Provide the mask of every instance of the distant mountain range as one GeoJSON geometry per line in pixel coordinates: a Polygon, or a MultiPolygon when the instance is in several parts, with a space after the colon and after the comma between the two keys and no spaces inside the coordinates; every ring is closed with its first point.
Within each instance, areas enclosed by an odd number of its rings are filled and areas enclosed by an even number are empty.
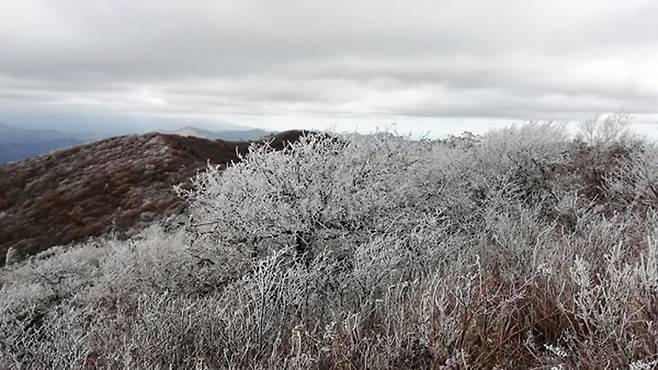
{"type": "MultiPolygon", "coordinates": [[[[92,132],[65,132],[49,129],[27,129],[0,123],[0,164],[20,160],[85,143],[104,138],[111,136],[92,132]]],[[[245,140],[253,140],[270,134],[270,132],[258,129],[232,130],[213,131],[190,126],[167,132],[173,134],[216,140],[220,139],[232,141],[245,140]]]]}
{"type": "Polygon", "coordinates": [[[169,133],[184,136],[190,136],[212,140],[226,140],[230,141],[251,140],[259,139],[272,133],[261,129],[239,130],[230,130],[212,131],[191,126],[187,126],[182,128],[167,132],[169,133]]]}
{"type": "Polygon", "coordinates": [[[0,123],[0,163],[5,163],[26,158],[45,153],[58,149],[73,146],[83,143],[91,138],[92,134],[82,133],[76,135],[53,130],[44,130],[26,129],[15,127],[0,123]]]}
{"type": "MultiPolygon", "coordinates": [[[[115,137],[66,149],[24,160],[0,165],[0,266],[7,249],[12,246],[20,255],[32,255],[55,245],[63,245],[107,233],[113,228],[122,232],[129,232],[158,219],[175,214],[184,208],[185,204],[173,191],[172,186],[181,183],[185,184],[198,171],[206,167],[208,163],[223,164],[239,160],[237,153],[245,153],[253,141],[234,141],[212,140],[191,136],[151,133],[150,134],[115,137]]],[[[297,140],[302,131],[286,131],[265,138],[276,149],[281,149],[289,142],[297,140]]]]}

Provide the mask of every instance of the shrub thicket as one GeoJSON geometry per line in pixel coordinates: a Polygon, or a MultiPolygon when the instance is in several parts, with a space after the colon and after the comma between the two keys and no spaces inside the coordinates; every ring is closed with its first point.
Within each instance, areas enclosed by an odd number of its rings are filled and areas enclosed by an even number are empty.
{"type": "Polygon", "coordinates": [[[173,368],[468,369],[519,368],[650,369],[658,363],[658,190],[658,151],[653,145],[608,131],[599,134],[587,125],[582,141],[571,140],[559,124],[529,124],[523,126],[442,141],[414,141],[388,134],[340,137],[310,134],[279,152],[265,146],[254,146],[241,162],[224,169],[213,167],[196,177],[193,190],[179,190],[192,204],[188,226],[171,232],[154,228],[129,241],[101,240],[66,249],[51,250],[22,263],[5,267],[0,276],[0,368],[173,368]]]}

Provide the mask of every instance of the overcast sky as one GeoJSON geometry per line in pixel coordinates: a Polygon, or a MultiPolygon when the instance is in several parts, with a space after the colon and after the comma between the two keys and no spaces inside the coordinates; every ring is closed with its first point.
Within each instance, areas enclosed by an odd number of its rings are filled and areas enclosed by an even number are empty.
{"type": "Polygon", "coordinates": [[[0,0],[0,112],[20,121],[21,114],[49,113],[111,114],[199,118],[276,129],[303,127],[367,130],[396,123],[399,130],[450,132],[489,126],[499,122],[534,120],[578,120],[600,113],[623,110],[633,114],[637,123],[658,122],[658,1],[650,0],[523,0],[333,1],[167,0],[0,0]]]}

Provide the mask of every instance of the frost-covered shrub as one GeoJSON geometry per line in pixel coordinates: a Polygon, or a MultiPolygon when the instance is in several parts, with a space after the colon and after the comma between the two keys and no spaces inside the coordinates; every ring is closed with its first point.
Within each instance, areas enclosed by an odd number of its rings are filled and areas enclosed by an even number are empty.
{"type": "Polygon", "coordinates": [[[601,116],[586,120],[580,123],[577,135],[577,139],[581,140],[593,146],[606,146],[622,144],[628,144],[634,137],[629,129],[630,117],[628,114],[621,113],[605,116],[601,116]]]}
{"type": "Polygon", "coordinates": [[[11,247],[7,250],[5,257],[5,262],[4,260],[5,265],[9,265],[15,263],[19,261],[19,257],[17,252],[15,248],[11,247]]]}
{"type": "Polygon", "coordinates": [[[402,138],[381,135],[370,137],[335,138],[325,135],[308,135],[282,151],[275,151],[266,146],[252,147],[245,160],[223,171],[211,167],[208,172],[197,177],[195,190],[186,194],[194,206],[193,214],[201,235],[209,237],[225,253],[226,248],[233,248],[246,258],[258,257],[270,251],[292,246],[299,255],[315,253],[331,242],[338,248],[348,245],[371,232],[380,232],[391,226],[397,227],[416,216],[414,207],[423,202],[420,181],[425,180],[422,165],[432,159],[423,152],[428,144],[411,142],[402,138]]]}
{"type": "Polygon", "coordinates": [[[613,202],[621,208],[626,208],[641,212],[645,212],[649,209],[654,209],[658,204],[658,148],[653,144],[646,144],[644,145],[634,145],[633,150],[629,152],[628,157],[619,161],[619,165],[615,170],[607,176],[606,189],[611,195],[613,202]]]}

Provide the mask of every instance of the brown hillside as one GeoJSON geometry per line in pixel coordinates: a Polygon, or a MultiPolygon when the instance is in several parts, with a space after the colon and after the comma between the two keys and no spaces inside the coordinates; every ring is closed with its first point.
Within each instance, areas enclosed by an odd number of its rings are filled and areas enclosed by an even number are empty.
{"type": "MultiPolygon", "coordinates": [[[[187,181],[208,163],[223,164],[238,160],[236,152],[245,153],[251,142],[238,142],[214,141],[198,138],[154,133],[138,136],[126,136],[113,138],[29,159],[0,166],[0,265],[4,264],[5,251],[12,247],[22,256],[35,254],[52,246],[70,243],[107,233],[114,227],[120,230],[129,230],[159,218],[174,214],[184,207],[183,201],[173,192],[172,186],[187,181]]],[[[266,138],[279,150],[289,141],[294,141],[301,135],[302,131],[289,131],[266,138]]]]}

